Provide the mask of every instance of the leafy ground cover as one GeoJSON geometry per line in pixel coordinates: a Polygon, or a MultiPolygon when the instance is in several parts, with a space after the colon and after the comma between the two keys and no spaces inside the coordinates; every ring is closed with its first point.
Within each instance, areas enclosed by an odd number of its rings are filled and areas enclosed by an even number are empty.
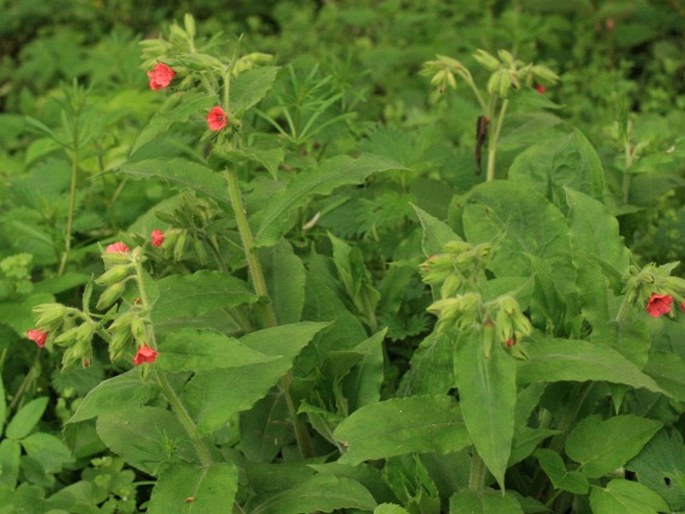
{"type": "Polygon", "coordinates": [[[565,6],[533,1],[357,2],[236,2],[232,10],[209,0],[186,15],[182,3],[59,3],[60,10],[30,0],[3,6],[0,76],[0,430],[0,513],[306,513],[310,512],[439,513],[685,513],[685,280],[677,263],[685,251],[684,46],[685,11],[677,1],[578,2],[565,6]]]}

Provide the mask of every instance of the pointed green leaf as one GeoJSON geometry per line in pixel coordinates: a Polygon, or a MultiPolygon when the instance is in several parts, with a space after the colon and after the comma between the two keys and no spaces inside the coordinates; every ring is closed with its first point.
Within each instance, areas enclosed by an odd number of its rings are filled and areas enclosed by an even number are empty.
{"type": "Polygon", "coordinates": [[[499,345],[493,345],[489,356],[485,355],[480,333],[472,332],[470,337],[466,337],[458,344],[454,362],[461,409],[465,425],[479,455],[504,490],[504,476],[511,451],[514,432],[516,393],[516,365],[514,359],[499,345]]]}
{"type": "Polygon", "coordinates": [[[230,98],[231,110],[239,115],[244,111],[258,103],[266,94],[272,86],[278,72],[279,68],[275,66],[263,66],[258,68],[253,69],[242,72],[232,79],[231,83],[230,98]]]}
{"type": "Polygon", "coordinates": [[[71,451],[67,447],[60,439],[52,435],[42,432],[37,432],[22,439],[21,443],[27,454],[41,464],[46,473],[56,473],[62,470],[65,464],[73,462],[71,451]]]}
{"type": "Polygon", "coordinates": [[[384,369],[383,342],[387,331],[387,327],[368,338],[354,347],[353,351],[364,354],[361,361],[346,378],[344,388],[351,408],[356,409],[366,405],[378,402],[380,398],[380,392],[384,377],[383,373],[384,369]]]}
{"type": "Polygon", "coordinates": [[[304,205],[311,200],[314,196],[330,194],[335,188],[345,185],[359,184],[364,182],[366,178],[375,173],[404,168],[399,164],[387,158],[366,154],[354,159],[347,156],[338,156],[325,161],[318,169],[308,170],[296,176],[284,190],[277,191],[270,199],[267,206],[261,214],[261,222],[255,234],[256,246],[267,246],[275,244],[287,229],[288,213],[304,205]]]}
{"type": "Polygon", "coordinates": [[[6,418],[7,410],[7,404],[4,387],[1,375],[0,377],[0,435],[2,434],[6,418]]]}
{"type": "Polygon", "coordinates": [[[681,402],[685,401],[685,361],[679,355],[669,352],[656,351],[649,354],[648,362],[644,368],[644,372],[654,379],[670,396],[681,402]]]}
{"type": "Polygon", "coordinates": [[[580,469],[588,478],[598,478],[622,466],[639,452],[662,426],[661,422],[632,415],[620,415],[604,420],[598,415],[587,417],[580,421],[569,435],[566,441],[566,454],[581,465],[580,469]]]}
{"type": "Polygon", "coordinates": [[[33,400],[24,405],[14,416],[7,425],[5,436],[11,439],[21,439],[27,436],[34,428],[42,416],[48,404],[48,397],[41,397],[33,400]]]}
{"type": "Polygon", "coordinates": [[[226,182],[223,176],[210,168],[192,161],[180,158],[172,158],[170,159],[150,159],[134,162],[127,162],[120,167],[117,172],[142,180],[153,179],[161,180],[173,187],[181,189],[191,189],[209,197],[221,204],[226,204],[228,200],[226,182]]]}
{"type": "Polygon", "coordinates": [[[88,392],[78,405],[77,409],[67,423],[74,423],[87,420],[105,414],[143,405],[159,394],[159,388],[155,383],[142,380],[138,369],[133,369],[102,382],[88,392]]]}
{"type": "Polygon", "coordinates": [[[410,514],[407,510],[400,506],[396,504],[386,503],[382,503],[384,504],[380,504],[374,509],[373,514],[410,514]]]}
{"type": "Polygon", "coordinates": [[[420,343],[419,347],[413,354],[410,361],[411,369],[403,377],[400,389],[403,395],[436,394],[446,394],[454,387],[455,381],[453,358],[455,343],[449,334],[439,334],[432,332],[420,343]]]}
{"type": "Polygon", "coordinates": [[[521,383],[571,381],[604,381],[629,385],[636,388],[644,388],[654,392],[665,393],[654,380],[640,371],[635,365],[613,349],[599,344],[593,344],[583,340],[557,339],[543,339],[521,344],[529,360],[519,361],[518,379],[521,383]]]}
{"type": "Polygon", "coordinates": [[[13,490],[16,486],[19,473],[20,464],[21,448],[17,441],[9,439],[3,439],[0,443],[0,490],[5,489],[13,490]]]}
{"type": "Polygon", "coordinates": [[[266,396],[254,404],[250,410],[241,413],[239,425],[240,435],[240,449],[250,461],[269,463],[277,456],[286,440],[287,436],[292,432],[286,399],[282,391],[277,388],[273,388],[266,396]]]}
{"type": "Polygon", "coordinates": [[[237,469],[234,465],[227,463],[217,464],[206,468],[196,467],[183,463],[179,463],[172,466],[161,474],[153,489],[147,512],[151,514],[224,514],[230,510],[234,502],[237,489],[238,474],[237,469]]]}
{"type": "Polygon", "coordinates": [[[253,514],[297,514],[313,512],[329,512],[339,509],[359,509],[363,511],[372,511],[376,506],[376,502],[367,489],[355,480],[347,478],[339,478],[332,475],[317,475],[306,481],[298,484],[294,487],[277,494],[268,500],[252,509],[253,514]]]}
{"type": "Polygon", "coordinates": [[[458,405],[448,397],[426,396],[416,396],[405,398],[397,398],[374,404],[367,405],[354,412],[339,424],[334,433],[335,438],[341,442],[348,450],[338,461],[355,465],[367,460],[380,459],[415,452],[433,452],[446,453],[459,450],[471,444],[462,419],[458,405]]]}
{"type": "Polygon", "coordinates": [[[667,504],[657,493],[639,483],[623,479],[612,479],[605,488],[593,487],[590,496],[590,503],[593,512],[604,514],[657,514],[663,512],[671,512],[667,504]]]}
{"type": "Polygon", "coordinates": [[[479,493],[467,489],[463,489],[450,498],[450,514],[461,514],[465,513],[474,514],[524,514],[521,506],[515,497],[509,493],[503,494],[499,491],[494,491],[490,490],[479,493]]]}
{"type": "Polygon", "coordinates": [[[584,495],[588,493],[589,489],[589,483],[587,477],[581,473],[574,471],[567,471],[566,467],[563,460],[558,453],[548,449],[541,448],[535,452],[535,456],[538,460],[542,468],[556,489],[561,489],[579,495],[584,495]]]}
{"type": "Polygon", "coordinates": [[[291,245],[286,240],[282,240],[272,247],[264,249],[260,254],[260,259],[263,267],[269,293],[279,324],[295,323],[301,320],[305,297],[305,269],[301,259],[294,253],[291,245]]]}
{"type": "Polygon", "coordinates": [[[307,321],[274,327],[260,330],[247,334],[240,339],[242,343],[259,352],[269,355],[283,356],[292,359],[310,342],[315,335],[330,325],[330,323],[324,322],[311,322],[307,321]]]}
{"type": "Polygon", "coordinates": [[[415,205],[412,205],[420,221],[423,230],[422,247],[425,256],[428,257],[441,252],[445,244],[451,241],[460,241],[461,239],[448,224],[440,220],[415,205]]]}
{"type": "Polygon", "coordinates": [[[159,347],[159,355],[156,364],[159,369],[165,371],[196,371],[220,368],[229,368],[276,360],[277,357],[263,354],[252,349],[235,339],[216,332],[182,329],[164,336],[159,347]]]}

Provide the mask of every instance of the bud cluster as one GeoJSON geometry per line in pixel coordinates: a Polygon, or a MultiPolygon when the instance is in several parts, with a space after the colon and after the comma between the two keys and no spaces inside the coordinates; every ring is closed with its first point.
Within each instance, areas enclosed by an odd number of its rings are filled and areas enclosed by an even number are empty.
{"type": "Polygon", "coordinates": [[[475,245],[462,241],[452,241],[444,245],[443,252],[432,256],[420,266],[423,277],[423,281],[435,287],[440,286],[440,297],[444,299],[462,291],[468,287],[473,287],[490,260],[493,246],[489,243],[483,243],[475,245]]]}
{"type": "Polygon", "coordinates": [[[489,94],[505,98],[511,88],[520,89],[522,85],[532,86],[534,82],[553,83],[558,80],[558,76],[547,67],[524,62],[514,58],[512,54],[505,50],[498,50],[498,58],[483,50],[478,50],[474,55],[475,59],[485,68],[492,73],[487,84],[487,90],[489,94]]]}
{"type": "Polygon", "coordinates": [[[681,309],[685,311],[685,279],[670,275],[680,262],[673,262],[661,266],[651,263],[641,268],[630,266],[627,274],[623,277],[625,297],[625,302],[629,305],[646,305],[646,310],[651,316],[656,318],[672,312],[672,306],[674,299],[681,305],[681,309]]]}

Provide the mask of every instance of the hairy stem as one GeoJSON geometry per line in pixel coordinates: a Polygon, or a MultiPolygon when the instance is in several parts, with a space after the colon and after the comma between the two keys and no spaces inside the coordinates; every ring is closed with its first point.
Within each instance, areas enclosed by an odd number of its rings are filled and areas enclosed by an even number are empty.
{"type": "Polygon", "coordinates": [[[70,186],[69,201],[65,239],[65,249],[60,261],[58,275],[63,275],[66,267],[71,249],[71,243],[73,227],[73,223],[76,200],[77,178],[79,161],[78,122],[78,117],[74,121],[74,126],[72,136],[73,151],[71,155],[71,171],[70,186]]]}
{"type": "Polygon", "coordinates": [[[486,181],[491,181],[495,179],[495,169],[497,146],[501,130],[508,106],[508,99],[503,100],[494,130],[491,134],[488,141],[488,156],[486,181]]]}

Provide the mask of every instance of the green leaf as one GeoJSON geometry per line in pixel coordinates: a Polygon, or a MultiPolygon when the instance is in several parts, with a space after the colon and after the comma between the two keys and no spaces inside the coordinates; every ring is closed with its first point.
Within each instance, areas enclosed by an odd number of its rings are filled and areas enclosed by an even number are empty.
{"type": "Polygon", "coordinates": [[[36,293],[43,293],[56,294],[73,289],[86,283],[91,277],[89,274],[73,273],[65,273],[64,275],[47,278],[35,284],[33,291],[36,293]]]}
{"type": "Polygon", "coordinates": [[[659,386],[675,399],[682,402],[685,401],[685,361],[679,355],[669,352],[656,351],[650,354],[646,365],[644,368],[644,372],[654,379],[659,386]]]}
{"type": "Polygon", "coordinates": [[[423,230],[422,247],[425,256],[428,257],[442,252],[444,245],[451,241],[460,241],[461,239],[446,222],[441,221],[413,204],[413,207],[419,219],[423,230]]]}
{"type": "Polygon", "coordinates": [[[227,204],[228,200],[226,181],[222,175],[201,164],[181,158],[174,158],[170,159],[150,159],[134,162],[127,162],[119,168],[117,172],[142,180],[157,179],[161,180],[173,187],[181,189],[191,189],[209,197],[221,204],[227,204]]]}
{"type": "Polygon", "coordinates": [[[570,492],[574,494],[583,495],[587,494],[589,490],[589,483],[586,476],[576,471],[567,471],[566,467],[562,458],[554,451],[547,449],[538,449],[534,454],[543,469],[556,489],[561,489],[570,492]]]}
{"type": "Polygon", "coordinates": [[[384,367],[383,342],[387,331],[386,327],[369,338],[363,341],[353,348],[353,351],[364,354],[362,360],[352,371],[345,380],[345,395],[352,409],[357,409],[365,405],[375,403],[380,400],[380,392],[384,377],[383,373],[384,367]]]}
{"type": "Polygon", "coordinates": [[[604,381],[628,385],[637,388],[644,388],[657,393],[664,392],[654,380],[640,371],[633,363],[611,348],[581,340],[561,339],[542,339],[534,341],[521,343],[521,347],[528,357],[526,361],[519,361],[518,378],[520,383],[571,381],[604,381]]]}
{"type": "Polygon", "coordinates": [[[622,479],[612,479],[605,488],[593,487],[590,496],[590,503],[593,512],[604,514],[657,514],[661,512],[671,512],[667,504],[657,493],[639,483],[622,479]]]}
{"type": "Polygon", "coordinates": [[[626,468],[635,472],[640,483],[656,492],[666,500],[672,512],[685,510],[685,448],[681,435],[675,430],[669,435],[664,429],[654,436],[642,450],[638,456],[626,464],[626,468]]]}
{"type": "Polygon", "coordinates": [[[5,392],[1,375],[0,378],[0,436],[3,432],[3,430],[6,419],[7,411],[7,404],[5,392]]]}
{"type": "Polygon", "coordinates": [[[171,275],[158,281],[159,297],[152,311],[152,317],[156,331],[171,331],[176,330],[180,327],[192,327],[202,323],[202,317],[211,313],[217,313],[217,316],[227,316],[220,311],[243,304],[255,302],[258,298],[243,281],[230,275],[213,271],[202,270],[190,275],[171,275]]]}
{"type": "MultiPolygon", "coordinates": [[[[454,342],[450,334],[439,334],[433,331],[420,344],[418,348],[413,354],[410,361],[411,369],[403,377],[400,389],[403,395],[436,394],[447,394],[449,390],[453,388],[455,383],[454,367],[453,362],[454,342]]],[[[462,338],[461,334],[455,337],[462,338]]]]}
{"type": "Polygon", "coordinates": [[[61,440],[54,436],[42,432],[38,432],[30,435],[21,440],[21,444],[24,448],[27,454],[41,464],[46,473],[56,473],[62,470],[64,465],[73,461],[71,452],[61,440]]]}
{"type": "Polygon", "coordinates": [[[5,324],[14,330],[16,334],[23,338],[25,337],[27,330],[34,327],[34,315],[32,311],[33,307],[43,303],[51,303],[55,301],[53,294],[44,293],[33,294],[22,302],[12,301],[4,302],[0,302],[0,324],[5,324]]]}
{"type": "Polygon", "coordinates": [[[168,97],[163,105],[153,116],[147,125],[141,131],[131,149],[130,153],[133,154],[144,145],[156,139],[169,130],[173,123],[185,123],[193,116],[199,116],[209,110],[215,102],[215,99],[210,95],[198,92],[190,92],[176,93],[168,97]]]}
{"type": "Polygon", "coordinates": [[[585,418],[578,423],[566,440],[566,454],[581,465],[580,469],[588,478],[598,478],[620,467],[637,454],[662,426],[661,422],[632,415],[619,415],[603,421],[599,415],[594,415],[585,418]]]}
{"type": "Polygon", "coordinates": [[[604,198],[604,174],[600,158],[591,144],[583,134],[577,129],[556,141],[547,141],[531,146],[516,157],[509,170],[509,180],[536,188],[542,194],[547,195],[549,200],[561,208],[565,203],[564,187],[568,187],[599,200],[604,198]]]}
{"type": "Polygon", "coordinates": [[[285,397],[281,390],[273,387],[266,396],[254,404],[250,410],[241,413],[239,425],[240,435],[240,449],[250,461],[267,463],[272,461],[278,454],[291,431],[289,414],[285,397]]]}
{"type": "Polygon", "coordinates": [[[249,408],[266,395],[273,385],[291,368],[293,359],[305,345],[309,343],[316,333],[326,327],[326,323],[301,322],[296,324],[280,326],[251,333],[241,338],[241,343],[254,350],[278,358],[270,361],[245,365],[239,367],[199,371],[188,383],[184,391],[183,398],[202,433],[209,433],[221,426],[234,415],[249,408]]]}
{"type": "Polygon", "coordinates": [[[140,406],[148,402],[159,394],[159,388],[155,383],[142,380],[138,369],[133,369],[102,382],[95,387],[80,401],[76,410],[67,423],[74,423],[86,420],[105,414],[140,406]]]}
{"type": "Polygon", "coordinates": [[[261,221],[255,235],[255,245],[260,246],[269,246],[275,244],[287,229],[288,215],[293,209],[297,209],[308,203],[314,196],[330,194],[335,188],[342,186],[362,183],[372,174],[385,171],[403,168],[400,164],[386,158],[368,154],[364,154],[356,159],[346,156],[337,156],[322,163],[318,169],[310,170],[301,173],[294,178],[285,189],[275,192],[269,200],[266,208],[260,214],[261,221]]]}
{"type": "Polygon", "coordinates": [[[42,416],[48,404],[48,397],[41,397],[33,400],[26,404],[16,413],[7,426],[5,436],[10,439],[21,439],[27,436],[34,428],[42,416]]]}
{"type": "MultiPolygon", "coordinates": [[[[479,455],[504,490],[504,476],[511,451],[514,432],[516,393],[516,365],[514,360],[499,344],[493,345],[489,356],[485,355],[481,333],[471,331],[471,336],[463,339],[459,342],[454,359],[455,375],[459,391],[460,405],[465,425],[479,455]]],[[[488,337],[491,331],[486,331],[483,336],[488,337]]]]}
{"type": "Polygon", "coordinates": [[[159,356],[156,362],[159,369],[165,371],[196,371],[220,368],[229,368],[276,360],[277,357],[266,355],[252,349],[235,339],[216,332],[203,332],[191,329],[182,329],[167,335],[163,338],[159,348],[159,356]]]}
{"type": "Polygon", "coordinates": [[[509,493],[503,494],[499,491],[488,490],[481,493],[465,489],[453,495],[450,499],[450,514],[461,514],[465,513],[474,514],[523,514],[523,511],[515,496],[509,493]]]}
{"type": "Polygon", "coordinates": [[[230,97],[230,103],[232,111],[239,115],[244,111],[258,103],[266,94],[272,86],[277,74],[279,68],[274,66],[263,66],[258,68],[245,71],[233,78],[231,82],[230,97]]]}
{"type": "Polygon", "coordinates": [[[142,406],[100,415],[96,423],[97,434],[110,450],[122,457],[127,463],[151,475],[157,475],[169,464],[181,459],[192,462],[197,458],[185,431],[172,412],[164,408],[156,407],[142,406]]]}
{"type": "Polygon", "coordinates": [[[339,424],[334,433],[335,438],[347,448],[346,452],[338,461],[355,465],[364,461],[378,459],[415,452],[434,452],[445,453],[459,450],[471,444],[458,405],[448,397],[426,396],[416,396],[405,398],[397,398],[365,406],[354,412],[339,424]]]}
{"type": "Polygon", "coordinates": [[[379,504],[374,510],[372,514],[410,514],[407,510],[400,506],[396,504],[388,503],[379,504]]]}
{"type": "Polygon", "coordinates": [[[19,473],[21,451],[21,447],[17,441],[9,439],[3,439],[0,443],[0,487],[0,491],[4,488],[12,490],[16,486],[19,473]]]}
{"type": "Polygon", "coordinates": [[[367,489],[358,482],[348,478],[339,478],[332,475],[318,475],[311,478],[275,495],[268,500],[252,509],[252,514],[295,514],[319,512],[329,512],[339,509],[359,509],[365,511],[372,511],[376,506],[376,502],[367,489]]]}
{"type": "Polygon", "coordinates": [[[167,514],[171,513],[186,514],[223,514],[231,510],[237,489],[238,474],[237,469],[234,465],[227,463],[217,464],[207,468],[194,467],[184,463],[179,463],[172,466],[161,474],[154,486],[147,512],[151,514],[167,514]]]}
{"type": "Polygon", "coordinates": [[[296,323],[301,320],[305,297],[305,271],[304,266],[300,258],[294,254],[292,247],[287,241],[281,240],[274,247],[263,249],[260,255],[271,300],[276,314],[276,318],[280,324],[296,323]]]}

